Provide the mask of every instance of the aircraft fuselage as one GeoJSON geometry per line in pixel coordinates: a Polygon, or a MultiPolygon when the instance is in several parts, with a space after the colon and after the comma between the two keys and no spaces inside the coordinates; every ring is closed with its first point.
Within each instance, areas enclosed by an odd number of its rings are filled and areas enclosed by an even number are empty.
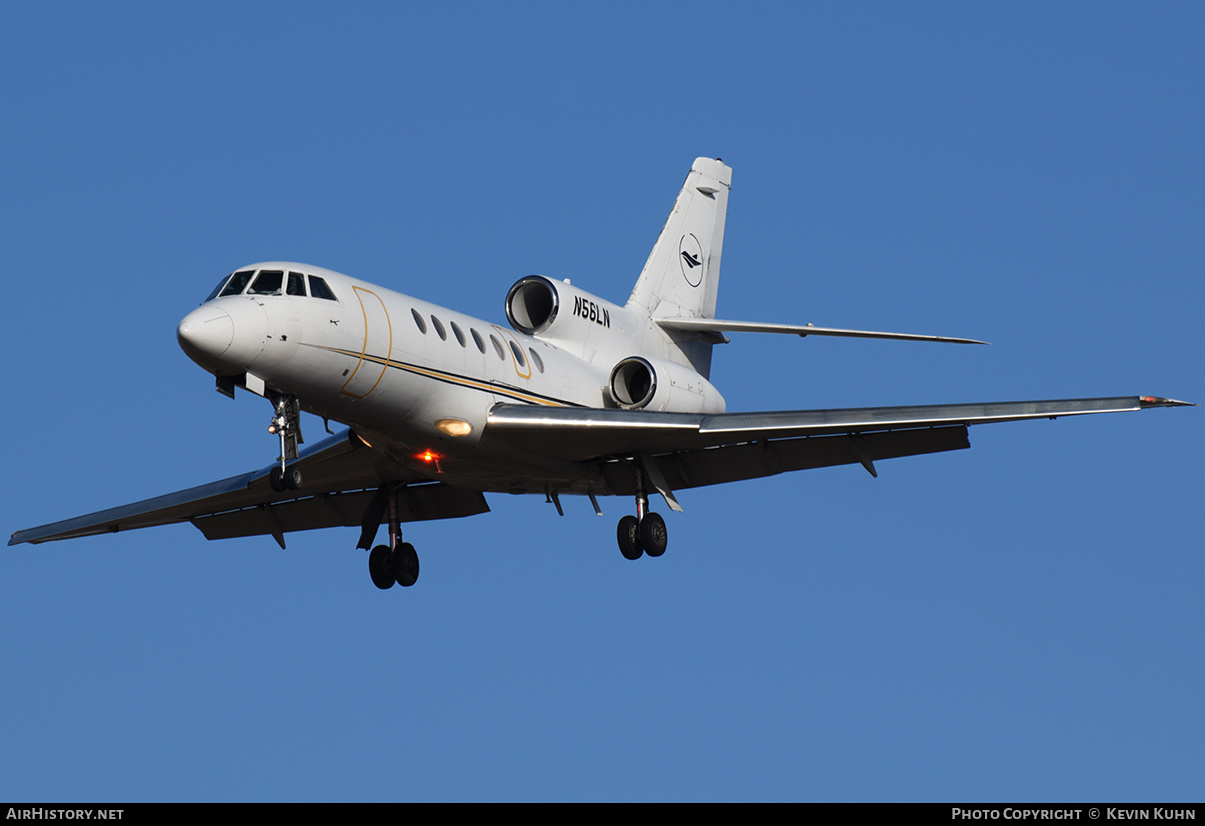
{"type": "Polygon", "coordinates": [[[292,262],[264,262],[240,269],[256,276],[271,272],[321,278],[334,298],[320,298],[308,293],[290,295],[284,287],[272,294],[245,293],[211,298],[179,322],[178,339],[186,354],[205,369],[262,395],[274,392],[295,396],[307,412],[346,424],[394,462],[429,477],[496,491],[528,489],[533,467],[565,482],[588,471],[524,455],[499,444],[481,444],[489,409],[500,403],[599,408],[615,406],[606,395],[610,365],[631,353],[633,339],[641,337],[623,308],[594,297],[575,296],[575,306],[562,313],[568,322],[580,326],[570,352],[555,343],[441,307],[331,270],[292,262]]]}

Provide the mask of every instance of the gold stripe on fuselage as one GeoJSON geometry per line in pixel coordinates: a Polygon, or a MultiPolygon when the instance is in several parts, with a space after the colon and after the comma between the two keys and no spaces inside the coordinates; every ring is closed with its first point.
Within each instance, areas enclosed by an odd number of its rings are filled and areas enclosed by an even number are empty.
{"type": "Polygon", "coordinates": [[[533,404],[548,406],[582,406],[574,403],[529,393],[504,385],[490,383],[464,376],[396,361],[386,358],[339,348],[317,345],[306,345],[359,360],[374,362],[388,368],[392,368],[451,384],[494,394],[503,395],[533,404]]]}

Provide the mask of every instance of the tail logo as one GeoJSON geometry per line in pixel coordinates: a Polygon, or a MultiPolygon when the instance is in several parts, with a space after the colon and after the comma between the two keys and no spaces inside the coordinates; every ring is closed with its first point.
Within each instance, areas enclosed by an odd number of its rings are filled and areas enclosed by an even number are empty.
{"type": "Polygon", "coordinates": [[[705,268],[702,258],[702,251],[700,243],[693,234],[685,234],[680,241],[680,254],[679,259],[682,273],[687,282],[693,287],[700,286],[705,268]]]}

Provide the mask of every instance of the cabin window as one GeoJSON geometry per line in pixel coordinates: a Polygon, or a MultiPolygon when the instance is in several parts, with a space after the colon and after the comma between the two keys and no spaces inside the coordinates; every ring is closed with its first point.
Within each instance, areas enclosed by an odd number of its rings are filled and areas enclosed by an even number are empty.
{"type": "Polygon", "coordinates": [[[490,340],[496,353],[501,360],[505,360],[505,352],[499,340],[491,333],[490,340]]]}
{"type": "Polygon", "coordinates": [[[235,295],[241,294],[251,279],[255,272],[254,270],[236,272],[224,289],[220,292],[220,297],[235,295]]]}
{"type": "Polygon", "coordinates": [[[445,329],[440,321],[433,315],[430,317],[434,329],[441,339],[446,341],[447,338],[445,329]]]}
{"type": "Polygon", "coordinates": [[[416,309],[412,309],[412,316],[418,328],[423,335],[427,333],[426,325],[422,317],[416,309]]]}
{"type": "Polygon", "coordinates": [[[324,279],[313,275],[308,276],[309,281],[310,295],[313,297],[328,300],[337,301],[336,297],[327,284],[324,279]]]}
{"type": "Polygon", "coordinates": [[[524,368],[526,365],[526,361],[522,349],[514,342],[508,342],[511,350],[519,366],[524,368]]]}
{"type": "Polygon", "coordinates": [[[528,352],[530,353],[532,363],[534,364],[539,372],[543,373],[545,369],[541,358],[533,348],[529,348],[528,352]]]}
{"type": "Polygon", "coordinates": [[[475,344],[481,353],[485,354],[485,345],[483,340],[479,333],[474,329],[470,328],[471,335],[475,344]]]}
{"type": "Polygon", "coordinates": [[[466,340],[464,334],[455,322],[450,322],[453,333],[457,341],[463,349],[466,345],[466,340]]]}
{"type": "Polygon", "coordinates": [[[293,296],[300,296],[304,297],[306,293],[303,274],[296,272],[289,272],[287,283],[286,294],[293,296]]]}

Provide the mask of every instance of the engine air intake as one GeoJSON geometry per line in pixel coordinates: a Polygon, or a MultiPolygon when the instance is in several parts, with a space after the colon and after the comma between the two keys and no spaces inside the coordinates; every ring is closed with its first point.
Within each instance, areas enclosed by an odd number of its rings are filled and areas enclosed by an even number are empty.
{"type": "Polygon", "coordinates": [[[506,298],[505,307],[508,320],[514,329],[528,335],[533,335],[547,329],[556,318],[559,306],[557,291],[549,279],[538,275],[531,275],[518,280],[510,289],[506,298]]]}
{"type": "Polygon", "coordinates": [[[613,401],[620,407],[626,409],[642,409],[655,397],[657,387],[656,374],[651,364],[645,359],[638,357],[631,357],[620,362],[613,368],[609,382],[610,393],[613,401]]]}

